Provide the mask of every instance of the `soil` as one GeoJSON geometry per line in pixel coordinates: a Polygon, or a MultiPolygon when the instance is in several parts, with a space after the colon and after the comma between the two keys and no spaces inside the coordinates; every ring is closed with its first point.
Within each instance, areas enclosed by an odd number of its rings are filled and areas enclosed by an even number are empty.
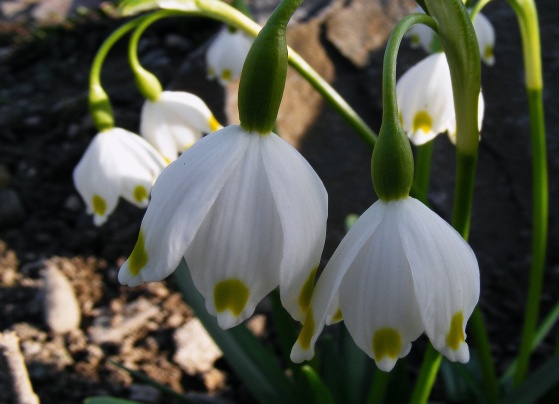
{"type": "MultiPolygon", "coordinates": [[[[117,280],[118,269],[135,244],[143,211],[123,201],[104,226],[95,227],[73,185],[71,173],[96,131],[87,112],[87,85],[90,62],[103,40],[123,22],[97,10],[82,14],[75,12],[60,25],[39,28],[27,18],[0,19],[0,331],[16,331],[34,389],[44,403],[77,403],[89,396],[109,395],[149,402],[171,402],[157,391],[112,364],[111,360],[138,371],[177,391],[193,397],[233,402],[251,402],[251,398],[222,358],[217,360],[210,372],[189,374],[175,361],[177,331],[194,317],[171,279],[134,288],[122,287],[117,280]],[[43,269],[49,265],[57,267],[73,286],[81,313],[80,327],[58,336],[45,323],[43,269]],[[141,324],[124,330],[119,341],[94,337],[104,330],[120,329],[125,319],[142,318],[141,324]]],[[[518,347],[530,260],[531,196],[529,120],[523,84],[522,59],[514,15],[504,2],[493,2],[485,10],[497,31],[496,66],[482,69],[486,110],[479,159],[470,241],[480,263],[482,278],[481,301],[499,370],[506,368],[518,347]]],[[[330,196],[328,232],[323,262],[327,261],[344,234],[344,218],[351,213],[361,214],[375,199],[369,172],[370,151],[331,108],[324,104],[298,146],[323,180],[330,196]]],[[[221,121],[225,122],[224,91],[217,83],[205,80],[203,52],[208,39],[218,31],[220,25],[193,18],[188,21],[172,20],[147,31],[140,47],[142,60],[166,87],[200,94],[221,121]]],[[[559,50],[551,45],[559,41],[559,9],[552,0],[538,1],[541,19],[550,180],[550,234],[542,306],[544,315],[559,298],[559,233],[557,203],[559,192],[558,97],[559,50]]],[[[383,48],[372,51],[366,67],[358,68],[321,35],[321,41],[336,70],[333,84],[373,129],[378,130],[381,116],[380,89],[383,48]]],[[[112,100],[118,126],[136,131],[142,102],[127,65],[125,44],[118,45],[105,64],[102,81],[112,100]]],[[[442,135],[436,142],[430,199],[434,209],[449,220],[452,208],[454,153],[452,145],[442,135]]],[[[425,56],[420,51],[401,50],[399,73],[425,56]]],[[[536,352],[534,367],[551,355],[554,340],[548,338],[536,352]]],[[[411,361],[418,360],[422,353],[412,349],[411,361]]],[[[258,334],[266,339],[267,330],[258,334]]]]}

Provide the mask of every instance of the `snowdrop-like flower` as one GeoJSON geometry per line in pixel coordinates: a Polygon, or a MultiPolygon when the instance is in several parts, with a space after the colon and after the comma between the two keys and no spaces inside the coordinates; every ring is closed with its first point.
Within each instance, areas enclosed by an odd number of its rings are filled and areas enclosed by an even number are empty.
{"type": "Polygon", "coordinates": [[[151,189],[155,181],[165,166],[165,162],[159,153],[147,142],[139,136],[120,128],[112,128],[99,133],[94,138],[88,147],[73,173],[73,178],[75,186],[87,205],[87,212],[94,215],[94,223],[99,226],[104,223],[116,207],[119,196],[139,207],[147,207],[151,189]]]}
{"type": "Polygon", "coordinates": [[[473,22],[474,28],[476,32],[479,47],[482,60],[489,66],[493,66],[495,62],[494,53],[495,38],[495,34],[494,29],[490,21],[481,13],[477,13],[473,22]]]}
{"type": "Polygon", "coordinates": [[[196,95],[185,92],[162,91],[155,101],[145,100],[141,115],[140,134],[161,153],[168,163],[175,160],[179,154],[190,147],[206,133],[214,132],[221,127],[206,104],[196,95]]]}
{"type": "Polygon", "coordinates": [[[414,340],[424,331],[434,347],[452,361],[468,362],[469,352],[466,342],[465,326],[479,298],[479,273],[477,261],[471,248],[452,227],[418,200],[407,197],[386,202],[379,200],[366,211],[350,230],[328,263],[317,284],[312,297],[309,311],[300,335],[291,352],[292,361],[299,362],[313,358],[315,341],[325,325],[343,319],[356,344],[371,357],[383,371],[391,370],[398,359],[407,355],[414,340]]]}
{"type": "MultiPolygon", "coordinates": [[[[441,133],[448,131],[450,140],[455,144],[456,124],[452,85],[449,67],[445,54],[440,52],[429,56],[411,68],[397,81],[397,95],[401,124],[411,141],[416,145],[421,145],[427,143],[441,133]]],[[[480,92],[478,108],[478,117],[480,129],[483,117],[484,109],[483,97],[480,92]]]]}
{"type": "Polygon", "coordinates": [[[295,319],[303,321],[314,285],[314,278],[325,239],[327,212],[327,194],[320,179],[305,159],[290,145],[273,133],[264,134],[250,133],[238,126],[229,126],[205,137],[184,153],[161,174],[152,191],[152,199],[142,223],[137,243],[129,258],[120,269],[119,282],[133,287],[144,282],[161,280],[173,272],[183,257],[188,265],[194,284],[205,298],[207,310],[216,316],[222,329],[235,326],[252,314],[257,303],[279,284],[282,303],[295,319]]]}
{"type": "Polygon", "coordinates": [[[220,31],[218,35],[209,47],[206,54],[207,74],[209,79],[217,78],[221,85],[225,86],[230,80],[238,79],[240,77],[243,65],[253,40],[241,31],[227,27],[220,31]]]}

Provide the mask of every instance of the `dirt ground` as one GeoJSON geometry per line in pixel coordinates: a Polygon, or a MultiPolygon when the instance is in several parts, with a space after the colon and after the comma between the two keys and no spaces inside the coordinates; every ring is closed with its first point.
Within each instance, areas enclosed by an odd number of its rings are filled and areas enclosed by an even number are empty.
{"type": "MultiPolygon", "coordinates": [[[[104,226],[95,227],[72,183],[71,173],[96,131],[87,112],[87,83],[90,63],[101,42],[121,23],[98,11],[77,16],[74,9],[73,17],[56,26],[38,28],[26,18],[2,18],[0,29],[0,331],[16,331],[34,389],[44,402],[77,403],[89,396],[104,394],[150,402],[170,402],[154,389],[139,382],[109,362],[117,361],[191,397],[233,402],[251,402],[248,394],[223,359],[211,358],[209,370],[192,369],[177,359],[180,343],[178,331],[192,322],[192,312],[182,301],[172,279],[135,288],[122,287],[117,280],[118,268],[134,246],[143,212],[123,200],[104,226]],[[78,327],[67,333],[55,334],[46,322],[45,303],[46,270],[55,266],[71,283],[82,316],[78,327]]],[[[483,69],[483,89],[487,105],[480,152],[470,241],[479,259],[482,278],[482,308],[486,317],[499,370],[505,368],[518,347],[530,254],[531,198],[529,120],[527,112],[518,34],[513,13],[504,2],[494,2],[485,11],[497,29],[496,67],[483,69]]],[[[375,199],[369,172],[370,151],[329,106],[318,105],[316,118],[307,126],[298,146],[323,180],[330,196],[329,223],[324,264],[342,238],[344,217],[351,213],[362,213],[375,199]]],[[[207,41],[220,27],[202,19],[189,19],[188,24],[176,19],[147,31],[139,49],[143,63],[158,76],[166,88],[193,92],[204,98],[221,122],[226,122],[224,90],[216,83],[205,80],[203,54],[207,41]]],[[[559,39],[559,10],[552,0],[538,1],[541,16],[550,180],[550,230],[547,267],[542,304],[544,315],[559,297],[558,172],[558,88],[559,50],[555,45],[559,39]]],[[[361,68],[348,60],[327,38],[322,24],[318,38],[334,67],[333,84],[375,131],[380,127],[380,72],[383,46],[372,49],[361,68]]],[[[118,125],[136,132],[142,100],[135,88],[127,63],[124,44],[110,55],[103,72],[103,83],[112,99],[118,125]]],[[[435,209],[446,219],[451,218],[454,160],[452,145],[442,135],[436,143],[430,198],[435,209]]],[[[424,56],[420,51],[401,50],[399,73],[424,56]]],[[[549,356],[554,340],[550,339],[536,352],[536,363],[549,356]]],[[[261,328],[267,317],[259,317],[254,327],[261,328]]],[[[269,337],[269,327],[257,332],[263,338],[269,337]]],[[[412,361],[422,354],[412,349],[412,361]]]]}

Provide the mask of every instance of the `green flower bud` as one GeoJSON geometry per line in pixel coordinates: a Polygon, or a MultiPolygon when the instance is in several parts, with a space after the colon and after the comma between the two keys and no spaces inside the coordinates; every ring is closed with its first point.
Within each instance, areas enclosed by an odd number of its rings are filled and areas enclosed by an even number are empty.
{"type": "Polygon", "coordinates": [[[89,94],[89,109],[94,123],[96,127],[100,132],[114,127],[114,118],[109,98],[105,91],[99,84],[90,85],[89,94]]]}
{"type": "Polygon", "coordinates": [[[245,131],[266,134],[271,132],[275,124],[285,85],[287,70],[286,26],[291,16],[302,0],[284,0],[276,9],[264,27],[257,36],[246,58],[241,75],[238,99],[239,115],[241,126],[245,131]]]}
{"type": "Polygon", "coordinates": [[[162,87],[159,81],[155,75],[144,69],[143,69],[139,64],[133,67],[136,85],[139,92],[147,99],[153,102],[157,100],[162,91],[162,87]]]}
{"type": "Polygon", "coordinates": [[[371,172],[374,188],[379,198],[384,201],[396,200],[404,198],[408,196],[413,182],[414,168],[413,157],[411,147],[409,141],[397,119],[384,119],[379,134],[378,139],[373,151],[371,166],[371,172]]]}

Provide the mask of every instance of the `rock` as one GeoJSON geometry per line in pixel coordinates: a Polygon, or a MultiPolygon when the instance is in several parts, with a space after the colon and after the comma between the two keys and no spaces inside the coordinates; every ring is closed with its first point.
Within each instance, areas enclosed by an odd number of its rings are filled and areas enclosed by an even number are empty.
{"type": "Polygon", "coordinates": [[[211,338],[200,322],[197,318],[193,318],[182,327],[176,330],[174,334],[174,338],[176,345],[176,352],[173,359],[187,374],[193,375],[210,371],[215,361],[222,356],[222,352],[211,338]]]}
{"type": "Polygon", "coordinates": [[[156,403],[160,401],[161,396],[161,392],[153,386],[143,384],[139,384],[135,383],[130,386],[130,392],[129,399],[133,401],[138,401],[146,403],[156,403]]]}
{"type": "Polygon", "coordinates": [[[40,273],[44,280],[44,316],[45,322],[52,332],[59,334],[63,334],[78,329],[81,321],[81,313],[72,284],[69,281],[63,273],[51,262],[47,261],[45,269],[40,273]]]}
{"type": "Polygon", "coordinates": [[[94,325],[87,330],[91,341],[97,344],[109,343],[120,344],[124,338],[134,333],[144,326],[148,320],[155,316],[159,313],[159,309],[154,305],[144,298],[138,298],[137,300],[126,305],[116,317],[110,318],[107,316],[101,316],[96,319],[94,325]]]}

